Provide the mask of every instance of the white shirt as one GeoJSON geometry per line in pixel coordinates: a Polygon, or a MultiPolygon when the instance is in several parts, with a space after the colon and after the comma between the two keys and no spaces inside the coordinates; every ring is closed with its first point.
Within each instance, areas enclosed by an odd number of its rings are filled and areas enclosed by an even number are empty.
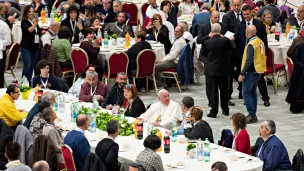
{"type": "Polygon", "coordinates": [[[158,3],[156,9],[153,8],[152,5],[149,5],[146,11],[146,16],[150,18],[152,18],[154,14],[158,14],[160,11],[160,6],[158,3]]]}
{"type": "Polygon", "coordinates": [[[72,94],[74,96],[79,97],[81,86],[84,82],[85,80],[85,79],[80,77],[80,79],[79,77],[75,83],[74,83],[70,89],[69,88],[68,94],[72,94]]]}
{"type": "Polygon", "coordinates": [[[178,63],[178,59],[179,60],[182,49],[185,47],[186,43],[186,42],[183,36],[182,36],[176,40],[175,41],[172,46],[171,50],[170,51],[166,56],[161,59],[163,61],[175,61],[173,62],[178,63]]]}
{"type": "Polygon", "coordinates": [[[161,10],[160,10],[159,14],[161,15],[162,19],[162,21],[167,21],[168,17],[168,14],[161,10]]]}
{"type": "MultiPolygon", "coordinates": [[[[6,50],[6,47],[11,44],[11,31],[8,25],[4,21],[0,20],[0,50],[2,51],[6,50]]],[[[0,60],[3,59],[3,54],[1,51],[0,56],[0,60]]]]}
{"type": "Polygon", "coordinates": [[[183,120],[183,117],[181,109],[179,104],[171,100],[170,101],[168,106],[163,105],[161,102],[157,102],[151,105],[150,107],[145,113],[140,116],[140,118],[142,118],[149,123],[151,123],[157,120],[158,117],[160,116],[159,122],[160,126],[166,129],[171,129],[172,123],[173,120],[175,119],[181,121],[183,120]]]}
{"type": "Polygon", "coordinates": [[[234,11],[233,11],[236,17],[236,19],[239,17],[239,20],[242,21],[242,15],[240,11],[239,14],[240,14],[238,17],[238,13],[237,13],[234,11]]]}
{"type": "Polygon", "coordinates": [[[84,134],[84,132],[81,128],[77,127],[73,130],[78,131],[84,134]]]}
{"type": "Polygon", "coordinates": [[[253,25],[253,18],[249,21],[246,21],[245,19],[246,27],[248,26],[248,22],[251,23],[249,25],[253,25]]]}
{"type": "Polygon", "coordinates": [[[194,2],[195,3],[186,4],[188,3],[182,2],[179,4],[179,9],[182,13],[182,15],[192,15],[192,11],[195,13],[199,13],[199,9],[198,4],[194,2]]]}
{"type": "Polygon", "coordinates": [[[52,40],[53,40],[58,37],[54,32],[55,36],[53,36],[48,32],[51,31],[51,30],[48,31],[47,32],[47,33],[42,36],[41,39],[41,40],[43,44],[43,46],[46,44],[52,44],[52,40]]]}

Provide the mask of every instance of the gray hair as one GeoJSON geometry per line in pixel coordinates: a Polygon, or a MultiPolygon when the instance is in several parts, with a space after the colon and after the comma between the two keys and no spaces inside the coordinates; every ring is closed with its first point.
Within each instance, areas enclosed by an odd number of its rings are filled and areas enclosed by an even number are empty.
{"type": "Polygon", "coordinates": [[[188,25],[186,21],[182,21],[178,23],[183,24],[182,26],[186,32],[187,30],[188,32],[189,27],[188,29],[188,25]]]}
{"type": "Polygon", "coordinates": [[[274,121],[272,120],[266,120],[267,122],[266,129],[270,131],[270,134],[275,134],[276,132],[276,125],[274,121]]]}
{"type": "Polygon", "coordinates": [[[46,91],[48,92],[45,92],[41,98],[41,101],[44,102],[50,102],[50,99],[54,97],[54,94],[50,91],[46,91]]]}
{"type": "Polygon", "coordinates": [[[262,15],[262,16],[266,17],[265,16],[269,14],[270,15],[273,17],[273,13],[269,10],[265,10],[262,15]]]}
{"type": "Polygon", "coordinates": [[[43,119],[48,123],[51,121],[51,111],[52,111],[51,107],[47,107],[49,108],[46,108],[41,112],[40,117],[41,115],[43,119]]]}
{"type": "Polygon", "coordinates": [[[112,2],[114,3],[112,4],[117,3],[121,5],[122,5],[121,1],[117,0],[115,0],[112,2]]]}
{"type": "Polygon", "coordinates": [[[160,97],[160,95],[164,92],[168,90],[164,89],[161,89],[158,93],[158,97],[160,97]]]}
{"type": "Polygon", "coordinates": [[[86,73],[86,77],[91,76],[98,77],[98,73],[95,71],[87,71],[86,73]]]}
{"type": "Polygon", "coordinates": [[[211,28],[211,32],[216,33],[220,33],[221,31],[221,25],[218,23],[216,23],[212,25],[211,28]]]}

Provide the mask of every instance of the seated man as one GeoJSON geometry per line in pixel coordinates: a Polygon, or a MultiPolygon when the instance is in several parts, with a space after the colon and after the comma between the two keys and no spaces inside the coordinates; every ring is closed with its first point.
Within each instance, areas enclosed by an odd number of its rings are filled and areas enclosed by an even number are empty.
{"type": "Polygon", "coordinates": [[[29,112],[23,124],[26,128],[29,128],[32,121],[35,116],[45,108],[45,107],[40,108],[42,107],[40,106],[46,106],[42,104],[44,104],[44,102],[46,102],[51,103],[47,105],[52,107],[55,102],[55,97],[54,95],[51,91],[45,92],[41,98],[41,100],[33,106],[31,110],[29,112]]]}
{"type": "Polygon", "coordinates": [[[19,124],[20,120],[21,121],[27,116],[27,112],[26,112],[22,109],[17,109],[14,103],[14,100],[16,100],[19,98],[20,94],[19,88],[15,85],[14,86],[13,84],[8,86],[6,92],[0,99],[0,118],[4,120],[8,126],[10,126],[14,131],[19,124]]]}
{"type": "Polygon", "coordinates": [[[158,98],[160,102],[157,102],[151,105],[149,109],[143,114],[139,118],[152,124],[157,127],[162,127],[166,129],[171,129],[172,125],[172,121],[175,120],[182,121],[183,117],[181,109],[178,103],[174,102],[175,101],[170,100],[169,93],[167,90],[164,89],[160,90],[158,94],[158,98]]]}
{"type": "Polygon", "coordinates": [[[186,120],[190,119],[190,108],[194,106],[194,99],[192,97],[188,96],[187,96],[182,99],[181,108],[182,112],[184,116],[182,117],[184,118],[177,132],[178,135],[184,135],[184,125],[186,121],[186,120]]]}
{"type": "Polygon", "coordinates": [[[161,77],[161,72],[167,69],[176,68],[179,60],[182,49],[185,47],[186,43],[185,39],[183,37],[184,30],[183,27],[179,26],[178,25],[175,29],[174,33],[176,40],[175,40],[169,53],[159,61],[157,63],[155,66],[155,75],[157,87],[160,87],[157,89],[162,89],[164,85],[162,84],[161,77]]]}
{"type": "Polygon", "coordinates": [[[31,171],[31,168],[25,165],[20,162],[21,154],[21,145],[16,142],[10,142],[6,145],[5,150],[5,156],[8,160],[8,164],[5,166],[7,167],[6,171],[31,171]]]}
{"type": "Polygon", "coordinates": [[[79,11],[80,9],[80,5],[75,2],[75,0],[69,0],[61,2],[60,6],[58,7],[57,11],[61,11],[62,13],[63,16],[67,11],[70,6],[75,6],[79,11]]]}
{"type": "Polygon", "coordinates": [[[49,164],[45,161],[41,160],[39,161],[38,161],[33,164],[32,171],[49,171],[49,164]]]}
{"type": "Polygon", "coordinates": [[[187,22],[183,21],[180,21],[178,25],[182,27],[183,27],[184,31],[183,36],[187,43],[190,42],[192,43],[193,41],[193,37],[191,33],[190,33],[188,29],[188,25],[187,22]]]}
{"type": "Polygon", "coordinates": [[[48,44],[52,44],[52,41],[57,38],[59,37],[57,35],[60,28],[60,24],[59,22],[54,20],[55,21],[52,21],[48,30],[41,38],[41,39],[43,46],[48,43],[48,44]]]}
{"type": "Polygon", "coordinates": [[[214,143],[213,135],[212,130],[208,123],[202,119],[203,115],[203,111],[200,107],[196,106],[190,108],[190,112],[191,120],[189,120],[185,123],[184,128],[185,136],[189,139],[199,139],[204,140],[207,138],[212,143],[214,143]]]}
{"type": "Polygon", "coordinates": [[[262,138],[264,142],[259,147],[256,153],[256,157],[257,157],[264,162],[263,169],[263,171],[285,170],[292,170],[291,162],[290,162],[288,153],[286,148],[282,142],[278,137],[274,135],[276,132],[276,125],[274,121],[272,120],[265,120],[261,125],[259,131],[259,133],[262,138]]]}
{"type": "Polygon", "coordinates": [[[117,74],[116,81],[117,81],[116,83],[111,89],[107,95],[104,99],[102,104],[101,105],[102,108],[106,108],[108,110],[112,110],[112,109],[115,104],[118,108],[118,111],[120,111],[120,106],[122,106],[124,99],[124,90],[123,90],[125,85],[126,85],[128,78],[126,73],[122,72],[121,72],[117,74]]]}
{"type": "Polygon", "coordinates": [[[292,16],[290,19],[290,25],[292,26],[296,26],[298,28],[302,28],[304,24],[304,5],[300,5],[302,6],[299,6],[297,11],[297,15],[296,17],[292,16]]]}
{"type": "Polygon", "coordinates": [[[126,23],[127,19],[127,15],[126,13],[121,11],[117,15],[117,20],[118,21],[109,23],[105,26],[104,31],[107,31],[108,35],[110,36],[114,34],[117,34],[118,37],[125,37],[126,34],[129,33],[131,37],[132,36],[131,34],[130,25],[129,27],[126,23]]]}
{"type": "Polygon", "coordinates": [[[108,93],[108,89],[107,85],[99,81],[98,80],[98,76],[97,72],[93,71],[95,72],[87,72],[86,75],[86,82],[81,85],[80,95],[79,96],[79,100],[86,102],[92,102],[92,99],[95,94],[100,105],[102,101],[103,103],[104,98],[107,94],[108,93]]]}
{"type": "Polygon", "coordinates": [[[87,156],[90,152],[90,145],[87,139],[84,135],[84,131],[88,130],[89,126],[89,119],[87,115],[79,114],[76,119],[76,123],[77,127],[73,130],[69,132],[66,136],[64,140],[64,144],[66,144],[71,148],[73,152],[77,170],[82,170],[84,166],[85,161],[87,156]]]}

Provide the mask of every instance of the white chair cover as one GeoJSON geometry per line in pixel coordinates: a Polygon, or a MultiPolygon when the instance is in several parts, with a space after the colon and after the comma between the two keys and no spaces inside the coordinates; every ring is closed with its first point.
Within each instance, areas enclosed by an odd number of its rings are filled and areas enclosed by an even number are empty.
{"type": "Polygon", "coordinates": [[[171,23],[167,21],[163,21],[163,25],[164,25],[168,28],[169,32],[169,38],[172,44],[173,44],[175,39],[174,32],[174,27],[171,23]]]}

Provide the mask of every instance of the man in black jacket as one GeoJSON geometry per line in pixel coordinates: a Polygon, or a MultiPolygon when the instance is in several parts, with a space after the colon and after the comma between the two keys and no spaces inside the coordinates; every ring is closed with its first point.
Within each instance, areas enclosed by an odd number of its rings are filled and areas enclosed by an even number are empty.
{"type": "Polygon", "coordinates": [[[297,11],[297,15],[296,17],[292,16],[290,19],[290,25],[293,26],[297,26],[295,27],[299,28],[303,27],[304,23],[304,5],[300,5],[302,6],[299,6],[297,11]]]}
{"type": "Polygon", "coordinates": [[[127,82],[127,74],[123,72],[119,72],[117,75],[116,79],[117,83],[113,86],[104,99],[102,105],[101,103],[101,107],[105,108],[108,110],[112,110],[113,106],[116,105],[118,109],[119,112],[120,110],[120,106],[122,106],[124,99],[123,89],[125,85],[127,82]]]}
{"type": "MultiPolygon", "coordinates": [[[[244,19],[243,21],[239,23],[238,27],[233,39],[234,39],[237,46],[238,52],[238,57],[236,61],[236,71],[237,73],[235,75],[237,78],[241,70],[241,63],[246,43],[247,40],[246,35],[246,29],[248,25],[253,25],[256,27],[257,33],[256,35],[264,42],[265,48],[265,53],[267,54],[268,45],[266,28],[262,21],[253,18],[252,14],[252,10],[251,6],[247,5],[246,5],[242,7],[242,12],[244,19]]],[[[262,99],[264,102],[264,106],[268,107],[269,106],[270,106],[268,93],[266,84],[263,75],[260,80],[258,82],[258,86],[261,96],[262,94],[262,99]]],[[[242,99],[242,85],[243,84],[239,83],[239,98],[242,99]]]]}
{"type": "Polygon", "coordinates": [[[218,88],[220,89],[220,93],[222,113],[227,116],[229,115],[228,100],[228,74],[230,70],[231,62],[230,56],[228,55],[233,48],[230,39],[226,38],[221,35],[221,28],[220,24],[216,23],[211,26],[211,32],[209,35],[210,39],[205,41],[202,47],[201,52],[205,59],[205,69],[204,73],[205,73],[206,80],[209,84],[209,90],[205,89],[210,93],[209,99],[209,103],[211,107],[210,114],[206,115],[215,119],[218,112],[218,105],[219,101],[218,88]]]}

